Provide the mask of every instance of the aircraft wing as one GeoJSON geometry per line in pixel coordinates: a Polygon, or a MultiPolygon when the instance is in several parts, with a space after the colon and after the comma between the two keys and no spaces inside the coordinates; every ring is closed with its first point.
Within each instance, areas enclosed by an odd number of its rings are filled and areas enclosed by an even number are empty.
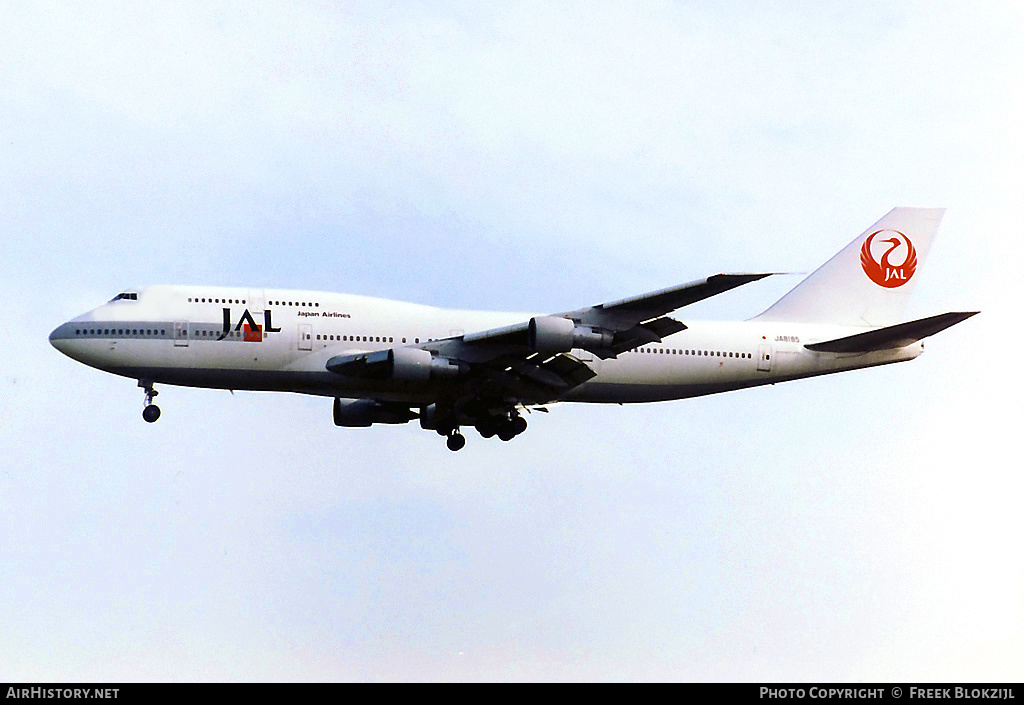
{"type": "Polygon", "coordinates": [[[410,346],[353,355],[338,355],[327,362],[328,369],[339,374],[359,377],[413,381],[450,377],[449,388],[453,396],[517,400],[523,403],[545,403],[597,375],[573,350],[583,350],[605,359],[663,338],[686,328],[685,324],[664,314],[771,274],[718,274],[705,279],[629,298],[567,312],[537,317],[515,324],[410,346]]]}
{"type": "Polygon", "coordinates": [[[623,328],[656,318],[675,310],[727,291],[742,285],[771,276],[773,273],[756,273],[752,274],[719,274],[700,280],[609,303],[605,303],[571,312],[562,315],[574,318],[579,317],[582,323],[596,325],[623,328]]]}
{"type": "Polygon", "coordinates": [[[524,403],[542,403],[552,400],[572,388],[594,377],[596,373],[580,359],[568,353],[535,352],[506,345],[491,345],[485,350],[462,344],[458,338],[364,353],[336,355],[325,363],[328,370],[340,375],[364,379],[424,382],[430,379],[447,377],[448,395],[454,399],[475,397],[488,399],[511,400],[524,403]],[[444,351],[435,356],[432,351],[444,351]]]}
{"type": "Polygon", "coordinates": [[[651,342],[660,342],[662,338],[685,329],[685,325],[665,315],[670,312],[746,284],[768,277],[772,273],[755,273],[751,274],[720,274],[678,286],[659,290],[645,294],[562,314],[566,317],[579,320],[581,324],[613,331],[616,339],[607,354],[594,350],[601,358],[608,358],[651,342]]]}
{"type": "MultiPolygon", "coordinates": [[[[602,358],[612,358],[621,353],[651,342],[659,342],[665,337],[685,329],[686,325],[664,314],[745,284],[767,277],[769,273],[754,274],[720,274],[678,286],[659,290],[638,296],[540,318],[572,320],[580,328],[596,331],[596,335],[612,335],[612,340],[603,345],[573,345],[578,348],[587,349],[602,358]]],[[[512,349],[530,349],[536,346],[538,318],[510,326],[478,332],[437,342],[444,343],[455,341],[479,352],[466,352],[472,358],[505,347],[512,349]]]]}
{"type": "Polygon", "coordinates": [[[502,390],[503,395],[534,399],[539,402],[550,400],[594,377],[596,373],[571,351],[580,349],[606,359],[648,343],[659,342],[665,337],[685,329],[686,324],[665,315],[669,312],[770,275],[771,274],[720,274],[679,286],[659,290],[638,296],[553,315],[536,317],[513,325],[430,342],[422,346],[438,356],[470,365],[472,376],[493,390],[502,390]]]}

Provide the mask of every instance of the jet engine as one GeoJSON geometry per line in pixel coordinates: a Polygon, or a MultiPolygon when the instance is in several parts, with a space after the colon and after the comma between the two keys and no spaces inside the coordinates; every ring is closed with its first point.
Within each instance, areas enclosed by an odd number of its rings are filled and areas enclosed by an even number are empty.
{"type": "Polygon", "coordinates": [[[549,353],[567,352],[575,348],[591,350],[598,350],[610,348],[614,338],[611,332],[580,325],[573,320],[555,316],[545,316],[530,318],[528,333],[528,345],[533,351],[549,353]]]}
{"type": "Polygon", "coordinates": [[[399,405],[393,405],[369,399],[345,400],[336,397],[334,401],[333,414],[335,425],[347,427],[370,427],[373,423],[396,424],[405,423],[415,418],[416,414],[406,407],[399,405]]]}
{"type": "Polygon", "coordinates": [[[460,361],[432,355],[430,351],[418,348],[406,347],[388,349],[388,378],[401,381],[424,381],[431,378],[446,377],[453,377],[468,371],[469,367],[466,363],[460,361]]]}
{"type": "Polygon", "coordinates": [[[327,369],[338,374],[367,379],[393,380],[407,382],[418,382],[440,377],[452,377],[467,372],[469,368],[467,363],[438,356],[434,357],[430,351],[412,347],[398,347],[363,354],[335,356],[326,363],[327,369]]]}

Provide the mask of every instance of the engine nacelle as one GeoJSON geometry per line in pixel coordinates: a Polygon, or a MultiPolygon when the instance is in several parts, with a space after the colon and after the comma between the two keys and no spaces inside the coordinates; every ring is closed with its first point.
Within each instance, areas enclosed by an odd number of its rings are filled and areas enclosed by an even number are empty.
{"type": "Polygon", "coordinates": [[[388,352],[388,378],[400,381],[408,381],[412,382],[425,381],[430,378],[453,377],[469,371],[469,365],[465,362],[432,355],[428,350],[408,347],[391,348],[388,352]]]}
{"type": "Polygon", "coordinates": [[[326,368],[335,373],[364,379],[391,380],[406,382],[421,382],[432,378],[456,376],[470,371],[469,365],[462,361],[433,356],[430,351],[411,347],[399,347],[356,355],[339,355],[327,361],[326,368]]]}
{"type": "Polygon", "coordinates": [[[610,349],[613,341],[613,333],[576,324],[573,320],[555,316],[531,317],[528,330],[528,345],[533,351],[549,353],[567,352],[575,348],[590,350],[610,349]]]}
{"type": "Polygon", "coordinates": [[[429,351],[417,348],[404,347],[388,349],[387,378],[402,381],[424,381],[430,378],[433,361],[433,357],[429,351]]]}
{"type": "Polygon", "coordinates": [[[440,415],[436,404],[430,404],[420,409],[419,420],[421,428],[428,430],[437,430],[440,415]]]}
{"type": "Polygon", "coordinates": [[[530,319],[528,333],[528,345],[532,350],[540,352],[567,352],[573,348],[573,334],[576,326],[574,321],[565,318],[550,316],[536,317],[530,319]]]}
{"type": "Polygon", "coordinates": [[[336,397],[334,401],[333,414],[335,425],[347,427],[368,427],[374,423],[395,424],[405,423],[415,418],[415,414],[408,408],[397,405],[393,406],[369,399],[348,400],[344,401],[336,397]]]}

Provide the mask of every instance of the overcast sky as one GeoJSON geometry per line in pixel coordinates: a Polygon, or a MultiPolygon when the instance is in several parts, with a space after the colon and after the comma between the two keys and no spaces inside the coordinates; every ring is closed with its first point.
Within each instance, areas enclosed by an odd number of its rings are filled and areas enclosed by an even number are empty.
{"type": "MultiPolygon", "coordinates": [[[[1018,2],[500,3],[34,3],[0,1],[0,281],[5,339],[0,376],[0,678],[8,680],[779,680],[1020,681],[1024,671],[1024,483],[1020,458],[1024,187],[1024,12],[1018,2]],[[916,362],[679,402],[632,406],[557,405],[510,444],[472,434],[458,455],[417,426],[335,429],[327,398],[160,387],[161,421],[146,425],[134,381],[97,372],[49,347],[49,330],[131,286],[166,283],[291,287],[357,293],[453,307],[551,312],[612,300],[726,271],[811,271],[895,205],[949,208],[907,315],[978,309],[983,313],[931,339],[916,362]]],[[[800,279],[781,276],[680,311],[680,319],[753,317],[800,279]]]]}

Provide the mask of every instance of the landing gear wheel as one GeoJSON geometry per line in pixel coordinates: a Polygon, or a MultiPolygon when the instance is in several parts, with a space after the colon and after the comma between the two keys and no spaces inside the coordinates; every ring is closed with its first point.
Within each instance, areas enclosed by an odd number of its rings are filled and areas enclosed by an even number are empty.
{"type": "Polygon", "coordinates": [[[509,441],[524,432],[527,427],[527,421],[517,414],[513,414],[506,420],[501,423],[497,432],[498,437],[503,441],[509,441]]]}
{"type": "Polygon", "coordinates": [[[475,426],[480,435],[485,439],[493,437],[497,432],[497,427],[493,421],[485,418],[477,422],[476,426],[475,426]]]}
{"type": "Polygon", "coordinates": [[[460,450],[466,445],[466,439],[459,431],[455,431],[448,435],[446,443],[449,450],[455,452],[460,450]]]}
{"type": "Polygon", "coordinates": [[[149,423],[153,423],[160,417],[161,411],[152,401],[159,393],[153,388],[153,384],[150,380],[140,379],[137,385],[144,389],[145,395],[144,407],[142,415],[144,420],[149,423]]]}

